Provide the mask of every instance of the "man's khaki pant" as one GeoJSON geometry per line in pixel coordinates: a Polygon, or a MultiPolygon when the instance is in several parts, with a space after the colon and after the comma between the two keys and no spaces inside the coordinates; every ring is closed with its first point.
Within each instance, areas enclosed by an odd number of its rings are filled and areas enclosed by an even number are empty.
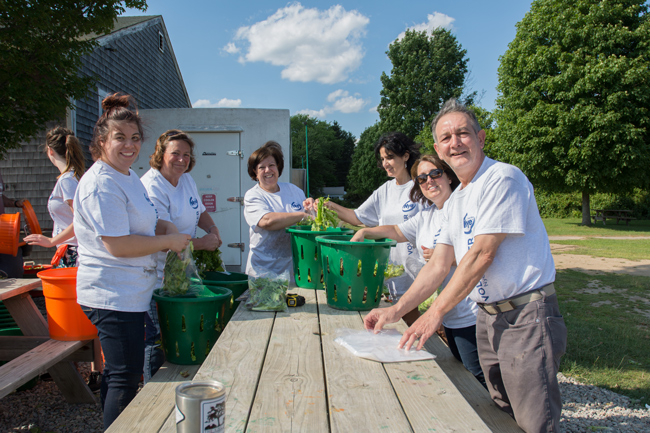
{"type": "Polygon", "coordinates": [[[477,341],[479,358],[492,399],[506,412],[513,416],[521,428],[528,433],[537,432],[559,432],[559,426],[562,404],[557,375],[561,356],[565,353],[567,338],[567,330],[560,312],[556,294],[517,307],[509,312],[490,315],[479,308],[477,319],[477,341]]]}

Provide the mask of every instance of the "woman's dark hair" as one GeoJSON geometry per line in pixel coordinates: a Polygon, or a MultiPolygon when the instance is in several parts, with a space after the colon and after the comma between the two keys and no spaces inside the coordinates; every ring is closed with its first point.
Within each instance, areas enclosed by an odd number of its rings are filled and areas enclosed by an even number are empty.
{"type": "Polygon", "coordinates": [[[177,129],[173,129],[165,132],[157,140],[154,152],[150,157],[149,163],[151,167],[160,170],[162,166],[164,155],[167,149],[168,144],[172,141],[184,141],[190,146],[190,161],[186,173],[189,173],[195,165],[196,161],[194,153],[194,143],[189,134],[177,129]]]}
{"type": "MultiPolygon", "coordinates": [[[[421,162],[426,161],[432,164],[438,169],[442,169],[451,181],[451,191],[455,190],[460,183],[458,178],[449,165],[440,159],[437,155],[429,154],[424,154],[414,163],[411,169],[411,175],[412,179],[416,179],[418,172],[418,168],[421,162]]],[[[416,180],[409,194],[410,200],[414,203],[419,202],[429,204],[433,203],[421,192],[421,187],[416,180]]]]}
{"type": "Polygon", "coordinates": [[[382,168],[380,149],[383,148],[388,152],[401,157],[408,152],[409,158],[406,162],[407,171],[410,173],[414,162],[420,157],[419,146],[411,138],[400,132],[392,132],[382,135],[380,138],[375,144],[374,149],[375,155],[378,162],[378,167],[382,168]]]}
{"type": "Polygon", "coordinates": [[[248,160],[248,173],[252,180],[258,181],[257,174],[257,166],[265,159],[270,156],[274,158],[280,175],[281,177],[284,166],[283,154],[281,146],[276,141],[269,141],[259,148],[251,154],[248,160]]]}
{"type": "Polygon", "coordinates": [[[56,154],[65,159],[66,163],[65,169],[57,178],[72,170],[78,181],[85,172],[85,161],[82,149],[79,140],[75,137],[74,132],[69,129],[58,126],[48,131],[46,136],[45,151],[47,155],[47,148],[51,148],[56,154]]]}
{"type": "Polygon", "coordinates": [[[106,97],[102,102],[103,113],[98,120],[94,128],[93,135],[90,148],[93,159],[97,160],[102,156],[103,152],[102,142],[107,140],[111,127],[110,122],[123,122],[134,123],[137,125],[141,139],[144,139],[142,121],[137,111],[137,104],[131,95],[116,93],[106,97]]]}

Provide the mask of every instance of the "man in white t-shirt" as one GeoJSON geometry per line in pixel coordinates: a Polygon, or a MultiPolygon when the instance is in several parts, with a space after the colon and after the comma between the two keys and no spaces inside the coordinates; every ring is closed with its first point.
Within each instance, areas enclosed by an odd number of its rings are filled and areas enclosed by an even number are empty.
{"type": "Polygon", "coordinates": [[[477,320],[477,339],[479,358],[492,399],[527,432],[558,432],[562,403],[556,375],[566,347],[566,330],[554,289],[555,269],[546,232],[537,208],[532,186],[524,174],[516,167],[492,160],[484,155],[485,132],[480,127],[473,112],[455,100],[448,100],[431,124],[437,153],[454,170],[461,182],[444,206],[442,230],[432,257],[402,299],[390,308],[373,310],[365,319],[365,328],[379,331],[385,323],[394,322],[429,296],[441,283],[455,260],[458,268],[446,287],[423,316],[404,333],[400,345],[409,348],[419,339],[418,350],[440,326],[443,316],[468,295],[479,305],[477,320]]]}

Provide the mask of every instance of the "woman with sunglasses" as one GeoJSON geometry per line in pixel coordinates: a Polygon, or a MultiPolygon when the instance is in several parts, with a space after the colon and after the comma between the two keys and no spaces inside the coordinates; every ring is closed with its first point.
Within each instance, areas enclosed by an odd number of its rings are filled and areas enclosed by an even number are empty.
{"type": "MultiPolygon", "coordinates": [[[[460,182],[450,167],[435,155],[423,155],[416,161],[411,170],[416,182],[410,192],[410,197],[413,202],[418,202],[427,207],[414,217],[400,224],[361,229],[353,236],[352,241],[362,241],[366,239],[391,238],[399,243],[410,242],[417,245],[420,269],[431,258],[441,224],[441,211],[452,192],[460,182]]],[[[454,356],[485,386],[485,379],[478,358],[476,339],[476,316],[478,307],[471,299],[467,298],[444,316],[443,324],[450,349],[454,356]]],[[[451,278],[456,267],[452,266],[451,271],[440,286],[442,290],[451,278]]]]}
{"type": "MultiPolygon", "coordinates": [[[[409,194],[413,186],[413,182],[411,178],[411,168],[420,155],[417,145],[411,139],[401,132],[391,132],[382,136],[375,145],[374,151],[380,168],[383,168],[391,179],[375,190],[369,198],[357,209],[349,209],[330,201],[324,205],[337,212],[339,219],[353,225],[371,227],[389,224],[399,224],[417,215],[423,207],[418,203],[411,201],[409,194]]],[[[405,271],[403,275],[390,279],[387,283],[391,298],[395,303],[403,295],[413,282],[420,268],[413,244],[406,242],[391,249],[389,260],[393,264],[404,265],[405,271]]],[[[403,316],[406,323],[411,324],[420,316],[417,308],[403,316]]],[[[311,197],[304,203],[307,209],[314,208],[315,202],[311,197]]]]}
{"type": "MultiPolygon", "coordinates": [[[[175,129],[164,132],[157,140],[154,152],[150,157],[150,170],[142,176],[141,180],[155,206],[159,219],[170,222],[176,226],[180,232],[192,236],[193,249],[214,251],[222,245],[219,231],[212,218],[200,200],[196,184],[189,173],[195,165],[194,143],[191,137],[183,131],[175,129]],[[204,236],[197,238],[197,226],[206,232],[204,236]]],[[[152,299],[149,311],[145,317],[146,331],[144,381],[145,385],[164,363],[164,353],[157,341],[161,340],[155,301],[152,299]]],[[[162,287],[163,272],[166,256],[166,252],[158,252],[157,257],[157,278],[156,287],[162,287]]]]}

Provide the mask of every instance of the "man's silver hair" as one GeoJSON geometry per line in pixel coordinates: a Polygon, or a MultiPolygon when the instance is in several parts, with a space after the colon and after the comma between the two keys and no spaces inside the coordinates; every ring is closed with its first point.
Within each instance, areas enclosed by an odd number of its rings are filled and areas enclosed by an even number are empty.
{"type": "Polygon", "coordinates": [[[482,129],[473,110],[469,109],[455,98],[451,98],[445,102],[442,107],[433,120],[431,125],[434,142],[437,142],[436,129],[437,124],[442,117],[448,114],[457,112],[462,113],[468,116],[471,125],[475,133],[477,133],[482,129]]]}

